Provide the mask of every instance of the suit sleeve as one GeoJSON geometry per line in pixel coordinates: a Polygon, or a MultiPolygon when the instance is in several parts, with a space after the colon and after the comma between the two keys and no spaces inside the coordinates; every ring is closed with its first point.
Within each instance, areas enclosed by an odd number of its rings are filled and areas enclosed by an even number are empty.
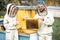
{"type": "Polygon", "coordinates": [[[51,15],[49,14],[46,18],[45,16],[43,23],[47,25],[52,25],[54,21],[54,19],[53,15],[51,15]]]}
{"type": "Polygon", "coordinates": [[[4,26],[6,29],[11,26],[13,25],[11,24],[10,24],[7,17],[4,17],[4,23],[3,21],[4,26]]]}

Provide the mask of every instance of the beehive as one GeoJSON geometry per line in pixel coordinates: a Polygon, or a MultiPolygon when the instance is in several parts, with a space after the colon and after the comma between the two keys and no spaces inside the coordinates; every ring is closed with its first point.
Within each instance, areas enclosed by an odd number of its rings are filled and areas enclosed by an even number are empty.
{"type": "MultiPolygon", "coordinates": [[[[18,31],[20,33],[25,33],[26,31],[30,32],[27,34],[29,34],[36,31],[37,30],[31,30],[27,28],[28,23],[27,25],[27,19],[33,20],[31,19],[35,20],[32,18],[35,16],[36,12],[36,10],[31,8],[26,7],[26,8],[19,9],[16,16],[17,16],[17,20],[19,21],[19,25],[17,25],[18,31]]],[[[37,22],[38,22],[38,21],[37,20],[37,22]]]]}

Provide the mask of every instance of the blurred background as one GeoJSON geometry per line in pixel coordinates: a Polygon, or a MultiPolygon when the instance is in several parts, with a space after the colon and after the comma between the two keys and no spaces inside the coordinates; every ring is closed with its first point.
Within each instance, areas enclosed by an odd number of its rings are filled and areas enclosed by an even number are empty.
{"type": "Polygon", "coordinates": [[[5,29],[3,25],[3,19],[6,12],[6,7],[8,3],[14,3],[15,5],[22,6],[35,6],[39,3],[44,1],[48,8],[49,9],[53,9],[50,11],[54,12],[54,15],[55,21],[53,25],[53,40],[60,40],[60,0],[0,0],[0,24],[1,26],[0,27],[2,27],[3,32],[5,29]]]}

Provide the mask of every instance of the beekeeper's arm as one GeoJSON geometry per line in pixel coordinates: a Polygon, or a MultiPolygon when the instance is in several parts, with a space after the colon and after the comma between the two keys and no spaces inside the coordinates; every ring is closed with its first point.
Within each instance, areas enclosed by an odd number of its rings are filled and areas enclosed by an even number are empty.
{"type": "Polygon", "coordinates": [[[20,22],[16,20],[12,23],[14,25],[12,26],[17,26],[20,22]]]}
{"type": "Polygon", "coordinates": [[[45,18],[44,19],[43,23],[46,25],[52,25],[54,21],[54,19],[53,15],[49,15],[45,18]]]}
{"type": "Polygon", "coordinates": [[[10,23],[9,22],[8,20],[10,20],[6,17],[4,17],[4,23],[3,21],[4,26],[6,29],[10,27],[11,26],[13,25],[10,23]]]}

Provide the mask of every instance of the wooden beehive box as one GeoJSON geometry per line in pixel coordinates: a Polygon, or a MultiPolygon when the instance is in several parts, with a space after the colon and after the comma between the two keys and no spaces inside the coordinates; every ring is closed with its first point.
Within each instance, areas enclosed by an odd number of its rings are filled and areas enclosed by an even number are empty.
{"type": "MultiPolygon", "coordinates": [[[[25,33],[26,31],[32,31],[30,33],[26,33],[29,34],[36,31],[36,30],[29,30],[32,29],[33,29],[28,27],[29,26],[29,24],[28,24],[30,22],[30,26],[32,22],[34,19],[33,18],[35,15],[36,14],[36,10],[30,7],[28,8],[28,6],[26,8],[23,7],[19,9],[18,12],[16,16],[17,16],[17,19],[19,21],[19,25],[17,25],[18,31],[19,33],[25,33]],[[26,21],[29,21],[29,22],[26,21]],[[30,20],[30,21],[29,20],[30,20]],[[25,30],[25,31],[24,31],[25,30]]],[[[38,22],[38,19],[35,19],[34,23],[35,21],[38,22]],[[37,21],[36,20],[37,20],[37,21]]],[[[37,26],[38,26],[38,25],[37,26]]],[[[34,28],[33,28],[34,29],[34,28]]],[[[37,29],[38,29],[38,28],[37,29]]]]}

